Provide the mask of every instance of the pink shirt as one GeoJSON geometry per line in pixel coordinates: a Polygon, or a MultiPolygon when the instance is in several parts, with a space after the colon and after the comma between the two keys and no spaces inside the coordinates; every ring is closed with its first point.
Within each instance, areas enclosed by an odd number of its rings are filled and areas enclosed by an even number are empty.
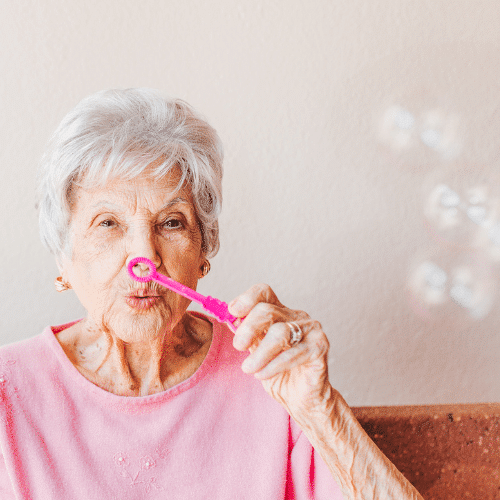
{"type": "Polygon", "coordinates": [[[240,367],[245,355],[232,347],[232,334],[225,326],[210,318],[214,326],[213,340],[205,360],[193,376],[165,392],[145,397],[123,397],[104,391],[84,378],[66,357],[54,334],[69,326],[47,327],[41,335],[0,348],[0,499],[5,500],[15,499],[46,500],[208,499],[212,500],[343,499],[340,490],[323,461],[284,409],[268,395],[254,377],[244,374],[240,367]]]}

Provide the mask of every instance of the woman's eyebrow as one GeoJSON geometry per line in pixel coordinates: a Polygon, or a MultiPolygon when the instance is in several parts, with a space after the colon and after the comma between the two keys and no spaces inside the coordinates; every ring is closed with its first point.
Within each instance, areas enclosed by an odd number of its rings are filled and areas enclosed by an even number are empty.
{"type": "Polygon", "coordinates": [[[161,212],[167,209],[176,204],[181,203],[189,205],[191,205],[191,203],[189,201],[182,197],[176,197],[165,204],[160,210],[160,212],[161,212]]]}

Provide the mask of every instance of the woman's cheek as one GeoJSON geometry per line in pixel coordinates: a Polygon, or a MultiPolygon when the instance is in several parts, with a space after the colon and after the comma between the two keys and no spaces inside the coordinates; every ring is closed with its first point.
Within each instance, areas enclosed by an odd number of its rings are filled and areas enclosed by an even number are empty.
{"type": "Polygon", "coordinates": [[[172,263],[170,264],[179,263],[187,264],[192,261],[200,258],[201,252],[201,236],[199,236],[194,232],[186,231],[184,232],[175,234],[165,235],[162,238],[158,249],[161,253],[162,259],[165,259],[165,265],[169,259],[172,263]]]}
{"type": "Polygon", "coordinates": [[[86,240],[89,242],[88,246],[89,258],[102,256],[104,254],[108,253],[110,254],[116,251],[119,247],[125,248],[125,242],[123,238],[120,238],[118,234],[114,234],[110,233],[106,234],[100,234],[97,232],[93,234],[86,240]]]}
{"type": "Polygon", "coordinates": [[[120,259],[121,254],[120,246],[108,241],[93,241],[90,238],[86,243],[81,245],[79,249],[75,251],[73,262],[80,275],[77,280],[86,288],[93,289],[99,291],[104,290],[109,287],[114,276],[120,272],[119,268],[124,258],[120,259]]]}

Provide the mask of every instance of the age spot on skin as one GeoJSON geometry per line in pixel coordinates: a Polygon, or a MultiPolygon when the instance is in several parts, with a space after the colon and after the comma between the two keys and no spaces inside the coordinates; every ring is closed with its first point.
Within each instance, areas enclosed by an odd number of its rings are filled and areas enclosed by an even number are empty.
{"type": "Polygon", "coordinates": [[[202,348],[203,343],[192,338],[192,343],[188,344],[184,344],[180,343],[175,345],[174,350],[180,357],[188,358],[192,356],[202,348]]]}

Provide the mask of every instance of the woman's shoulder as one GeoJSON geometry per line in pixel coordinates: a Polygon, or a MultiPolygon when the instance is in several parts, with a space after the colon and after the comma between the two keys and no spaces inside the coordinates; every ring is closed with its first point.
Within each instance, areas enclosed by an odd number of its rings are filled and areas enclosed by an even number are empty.
{"type": "Polygon", "coordinates": [[[46,332],[46,328],[44,331],[34,336],[0,346],[0,360],[9,358],[26,359],[28,354],[30,358],[33,353],[39,350],[43,344],[42,338],[46,332]]]}
{"type": "Polygon", "coordinates": [[[0,346],[0,378],[5,377],[6,373],[16,371],[19,369],[27,370],[34,365],[46,359],[46,352],[47,346],[44,338],[49,333],[46,331],[51,329],[47,326],[42,332],[34,336],[25,339],[0,346]]]}
{"type": "Polygon", "coordinates": [[[44,364],[50,365],[48,353],[43,340],[45,329],[42,333],[32,337],[8,344],[0,347],[0,409],[0,420],[2,420],[3,410],[6,408],[12,408],[17,405],[23,405],[23,401],[29,400],[44,392],[39,390],[43,379],[43,368],[44,364]]]}
{"type": "Polygon", "coordinates": [[[58,359],[56,334],[80,320],[57,326],[46,326],[42,331],[35,335],[15,342],[0,346],[0,379],[4,374],[8,374],[13,378],[15,374],[25,380],[30,380],[34,383],[43,377],[42,373],[49,373],[57,368],[58,359]]]}

